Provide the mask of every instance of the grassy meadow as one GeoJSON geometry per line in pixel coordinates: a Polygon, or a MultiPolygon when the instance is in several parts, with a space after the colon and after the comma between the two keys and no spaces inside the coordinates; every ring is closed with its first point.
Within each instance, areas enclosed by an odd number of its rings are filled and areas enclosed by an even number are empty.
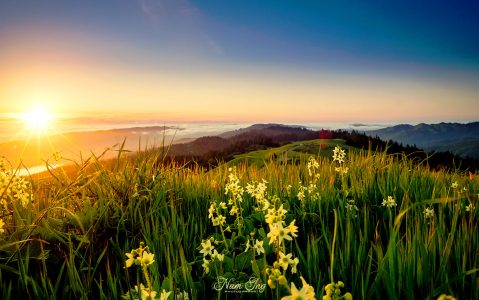
{"type": "Polygon", "coordinates": [[[68,172],[57,169],[44,178],[21,178],[11,173],[6,162],[2,163],[0,175],[0,299],[7,299],[352,299],[479,299],[479,259],[478,208],[479,179],[468,173],[440,170],[434,171],[405,157],[347,148],[340,140],[298,143],[239,156],[234,160],[207,171],[199,167],[186,167],[180,164],[163,164],[163,152],[151,151],[128,157],[121,155],[109,165],[94,157],[80,161],[68,172]]]}

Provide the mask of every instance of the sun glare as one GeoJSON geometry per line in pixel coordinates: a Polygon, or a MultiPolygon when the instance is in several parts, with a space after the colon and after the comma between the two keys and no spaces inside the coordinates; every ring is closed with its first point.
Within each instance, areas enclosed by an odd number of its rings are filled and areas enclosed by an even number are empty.
{"type": "Polygon", "coordinates": [[[50,125],[53,119],[53,115],[42,107],[38,107],[22,114],[21,119],[23,120],[30,130],[37,132],[41,132],[46,130],[50,125]]]}

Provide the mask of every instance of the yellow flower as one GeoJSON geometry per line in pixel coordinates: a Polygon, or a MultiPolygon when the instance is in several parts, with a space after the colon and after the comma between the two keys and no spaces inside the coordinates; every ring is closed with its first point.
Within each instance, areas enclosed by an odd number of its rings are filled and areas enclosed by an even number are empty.
{"type": "Polygon", "coordinates": [[[424,213],[424,217],[427,218],[433,218],[434,216],[434,210],[435,209],[426,207],[423,212],[424,213]]]}
{"type": "Polygon", "coordinates": [[[344,294],[343,297],[344,300],[352,300],[353,298],[351,293],[348,292],[344,294]]]}
{"type": "Polygon", "coordinates": [[[336,146],[334,150],[333,151],[333,161],[338,161],[339,164],[342,164],[344,161],[346,155],[345,150],[343,150],[340,146],[336,146]]]}
{"type": "Polygon", "coordinates": [[[136,284],[134,288],[137,293],[137,294],[141,296],[141,300],[150,300],[155,299],[157,293],[155,291],[145,287],[143,284],[140,284],[140,288],[137,287],[136,284]]]}
{"type": "Polygon", "coordinates": [[[288,227],[288,230],[289,228],[291,234],[293,237],[297,237],[298,228],[299,227],[295,226],[295,220],[293,220],[288,227]]]}
{"type": "Polygon", "coordinates": [[[234,205],[233,205],[230,211],[230,215],[233,216],[238,213],[238,207],[234,205]]]}
{"type": "Polygon", "coordinates": [[[205,241],[207,242],[203,242],[201,243],[202,249],[200,252],[201,253],[205,256],[209,255],[207,254],[211,255],[213,250],[215,247],[212,245],[210,240],[205,241]]]}
{"type": "Polygon", "coordinates": [[[153,264],[154,260],[154,254],[150,253],[149,253],[146,251],[145,250],[142,254],[141,260],[140,261],[142,265],[147,266],[153,264]]]}
{"type": "Polygon", "coordinates": [[[383,198],[382,206],[384,206],[388,208],[393,208],[391,207],[397,206],[395,199],[391,196],[388,196],[387,199],[388,200],[384,199],[383,198]]]}
{"type": "Polygon", "coordinates": [[[303,286],[299,291],[296,287],[294,283],[291,283],[291,294],[292,295],[283,297],[281,300],[313,300],[315,299],[315,295],[314,288],[308,284],[305,281],[302,276],[301,279],[303,283],[303,286]]]}
{"type": "Polygon", "coordinates": [[[280,250],[279,254],[280,256],[278,262],[278,263],[283,270],[287,270],[288,266],[293,263],[294,263],[292,259],[292,254],[290,253],[286,255],[282,252],[280,250]]]}
{"type": "Polygon", "coordinates": [[[253,247],[256,251],[258,256],[259,255],[262,253],[265,253],[265,248],[264,250],[263,243],[265,241],[261,241],[256,239],[255,243],[253,247]]]}
{"type": "Polygon", "coordinates": [[[172,293],[170,292],[172,291],[168,292],[167,291],[163,289],[160,295],[160,300],[166,300],[168,299],[170,294],[172,293]]]}
{"type": "Polygon", "coordinates": [[[226,221],[226,217],[222,216],[223,215],[219,215],[215,218],[212,218],[212,225],[215,226],[222,226],[226,221]]]}
{"type": "Polygon", "coordinates": [[[471,202],[470,204],[466,206],[465,210],[468,212],[472,212],[474,210],[474,206],[471,202]]]}
{"type": "Polygon", "coordinates": [[[451,184],[451,188],[456,189],[458,188],[458,182],[456,181],[451,184]]]}
{"type": "Polygon", "coordinates": [[[223,261],[224,259],[224,254],[217,253],[219,252],[215,249],[212,255],[211,256],[212,259],[216,259],[215,258],[219,261],[223,261]]]}
{"type": "Polygon", "coordinates": [[[135,255],[133,250],[132,253],[128,253],[124,254],[129,258],[125,261],[126,268],[128,268],[132,266],[135,262],[136,260],[135,255]]]}
{"type": "Polygon", "coordinates": [[[4,233],[5,231],[4,229],[5,223],[1,218],[0,221],[0,233],[4,233]]]}
{"type": "Polygon", "coordinates": [[[211,204],[208,210],[209,214],[208,217],[209,219],[213,218],[213,214],[215,210],[216,207],[214,203],[212,204],[211,204]]]}
{"type": "Polygon", "coordinates": [[[314,288],[306,282],[304,278],[301,275],[300,278],[302,282],[302,289],[306,289],[307,295],[309,295],[309,297],[313,297],[310,299],[314,299],[315,291],[314,293],[314,288]]]}
{"type": "Polygon", "coordinates": [[[282,224],[280,223],[276,223],[272,225],[270,225],[270,231],[267,235],[270,239],[270,244],[271,244],[276,241],[277,238],[279,243],[282,243],[284,239],[292,241],[292,236],[289,236],[290,230],[289,228],[284,228],[282,224]]]}
{"type": "Polygon", "coordinates": [[[291,267],[291,271],[293,274],[297,272],[297,265],[299,264],[299,260],[297,257],[293,259],[291,265],[292,269],[291,267]]]}
{"type": "Polygon", "coordinates": [[[447,294],[442,294],[436,299],[439,300],[457,300],[454,296],[446,295],[447,294]]]}
{"type": "Polygon", "coordinates": [[[209,270],[209,265],[210,261],[205,258],[204,257],[202,266],[204,269],[204,273],[207,274],[209,273],[210,269],[209,270]]]}

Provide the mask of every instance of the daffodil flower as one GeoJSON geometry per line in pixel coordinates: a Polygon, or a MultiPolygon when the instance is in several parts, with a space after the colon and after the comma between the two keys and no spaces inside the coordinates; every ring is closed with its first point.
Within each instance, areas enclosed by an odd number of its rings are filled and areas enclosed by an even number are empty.
{"type": "Polygon", "coordinates": [[[315,295],[314,288],[308,284],[306,282],[302,276],[301,278],[303,285],[301,289],[299,291],[296,287],[294,283],[291,283],[291,294],[292,295],[281,298],[281,300],[300,300],[298,299],[305,300],[313,300],[315,299],[315,295]]]}
{"type": "Polygon", "coordinates": [[[167,291],[163,289],[160,295],[160,300],[167,300],[169,297],[171,293],[171,292],[172,291],[168,292],[167,291]]]}
{"type": "Polygon", "coordinates": [[[212,245],[210,240],[205,241],[207,242],[203,242],[201,243],[202,249],[200,251],[204,256],[211,255],[213,250],[215,247],[212,245]]]}
{"type": "Polygon", "coordinates": [[[293,263],[292,256],[292,254],[290,253],[286,255],[282,252],[280,250],[279,255],[279,260],[277,261],[281,268],[283,268],[283,270],[287,270],[288,266],[293,263]]]}
{"type": "Polygon", "coordinates": [[[150,253],[146,252],[148,251],[143,251],[140,261],[143,266],[147,266],[153,264],[154,260],[154,254],[150,253]]]}
{"type": "Polygon", "coordinates": [[[136,259],[134,254],[132,253],[128,253],[124,254],[129,258],[125,261],[126,268],[128,268],[132,266],[135,262],[136,259]]]}
{"type": "Polygon", "coordinates": [[[258,256],[259,255],[262,253],[265,253],[265,250],[263,246],[264,241],[261,241],[256,239],[255,243],[253,247],[256,251],[258,256]]]}

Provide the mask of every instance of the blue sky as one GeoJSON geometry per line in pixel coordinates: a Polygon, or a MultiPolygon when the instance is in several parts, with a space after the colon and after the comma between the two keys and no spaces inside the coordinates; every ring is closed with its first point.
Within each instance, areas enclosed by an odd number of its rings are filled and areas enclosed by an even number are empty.
{"type": "Polygon", "coordinates": [[[8,89],[1,94],[3,111],[23,110],[34,102],[41,102],[60,111],[133,111],[138,114],[155,112],[165,118],[198,118],[256,120],[295,120],[299,121],[388,119],[395,120],[478,120],[479,101],[479,1],[193,1],[181,0],[23,1],[3,0],[0,4],[0,62],[7,66],[0,74],[8,89]],[[82,106],[75,108],[65,106],[64,101],[82,106]],[[15,104],[3,104],[16,98],[15,104]],[[258,109],[251,113],[252,105],[257,105],[258,109]],[[122,103],[113,109],[111,103],[122,103]]]}

